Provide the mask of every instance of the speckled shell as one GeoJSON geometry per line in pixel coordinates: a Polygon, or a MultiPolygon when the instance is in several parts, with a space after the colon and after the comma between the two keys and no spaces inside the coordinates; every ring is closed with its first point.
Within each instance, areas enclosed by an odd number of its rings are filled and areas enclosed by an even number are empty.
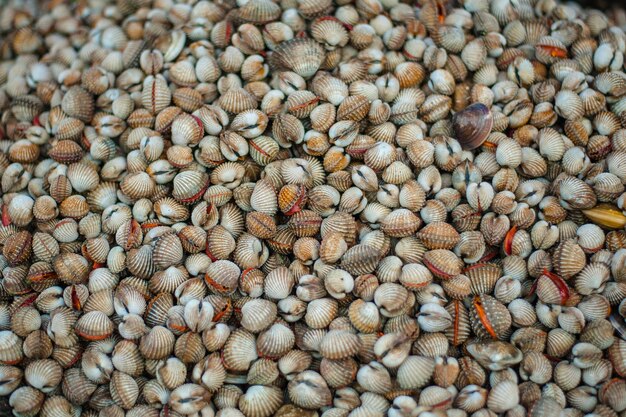
{"type": "Polygon", "coordinates": [[[474,296],[470,310],[470,316],[472,328],[475,334],[482,338],[505,339],[509,335],[512,322],[510,313],[505,306],[494,298],[487,295],[483,294],[474,296]]]}

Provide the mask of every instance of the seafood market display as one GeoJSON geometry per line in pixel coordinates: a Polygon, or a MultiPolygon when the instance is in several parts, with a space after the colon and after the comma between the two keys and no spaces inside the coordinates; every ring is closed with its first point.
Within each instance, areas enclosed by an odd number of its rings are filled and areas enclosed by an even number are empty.
{"type": "Polygon", "coordinates": [[[9,0],[0,10],[0,416],[40,417],[626,417],[626,12],[548,0],[9,0]]]}

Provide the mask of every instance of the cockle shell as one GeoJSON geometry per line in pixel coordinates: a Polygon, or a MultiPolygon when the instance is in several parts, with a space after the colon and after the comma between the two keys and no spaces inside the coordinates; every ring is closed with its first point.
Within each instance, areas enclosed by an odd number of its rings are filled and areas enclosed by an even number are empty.
{"type": "Polygon", "coordinates": [[[459,241],[460,237],[457,231],[449,224],[442,222],[433,222],[422,228],[417,234],[417,236],[428,249],[453,249],[459,241]]]}
{"type": "Polygon", "coordinates": [[[508,336],[512,322],[510,313],[505,306],[494,298],[485,294],[474,296],[470,310],[470,316],[473,330],[479,337],[484,338],[503,339],[508,336]]]}
{"type": "Polygon", "coordinates": [[[290,70],[300,75],[306,79],[312,77],[321,65],[325,55],[324,51],[321,45],[314,41],[309,39],[293,39],[293,40],[281,43],[274,51],[269,60],[270,65],[277,70],[290,70]]]}
{"type": "Polygon", "coordinates": [[[490,416],[617,416],[626,413],[626,300],[626,109],[624,14],[618,9],[592,10],[554,0],[377,1],[269,0],[153,2],[137,0],[103,8],[99,1],[39,8],[8,3],[0,20],[2,61],[0,65],[0,272],[0,407],[21,416],[157,417],[161,414],[231,417],[490,416]]]}
{"type": "Polygon", "coordinates": [[[423,260],[426,267],[437,277],[441,279],[450,279],[460,274],[462,269],[462,261],[451,251],[443,249],[437,249],[426,252],[423,260]]]}

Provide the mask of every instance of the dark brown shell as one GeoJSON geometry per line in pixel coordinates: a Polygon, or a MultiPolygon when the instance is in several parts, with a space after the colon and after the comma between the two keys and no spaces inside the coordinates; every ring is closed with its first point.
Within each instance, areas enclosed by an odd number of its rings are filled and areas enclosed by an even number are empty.
{"type": "Polygon", "coordinates": [[[32,236],[30,232],[26,231],[21,231],[8,237],[5,242],[2,253],[8,262],[10,266],[16,266],[25,263],[29,258],[32,252],[32,236]]]}
{"type": "Polygon", "coordinates": [[[488,107],[481,103],[474,103],[463,110],[454,114],[452,121],[455,137],[464,149],[468,150],[472,150],[481,146],[491,132],[493,125],[493,117],[488,107]]]}

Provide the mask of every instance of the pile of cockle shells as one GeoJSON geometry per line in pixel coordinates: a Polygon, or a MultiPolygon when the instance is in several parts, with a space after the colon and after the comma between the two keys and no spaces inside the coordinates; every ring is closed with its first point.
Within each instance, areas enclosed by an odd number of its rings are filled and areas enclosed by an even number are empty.
{"type": "Polygon", "coordinates": [[[0,10],[0,414],[31,417],[214,417],[420,417],[626,417],[626,116],[626,13],[586,9],[554,0],[47,0],[14,0],[0,10]]]}

